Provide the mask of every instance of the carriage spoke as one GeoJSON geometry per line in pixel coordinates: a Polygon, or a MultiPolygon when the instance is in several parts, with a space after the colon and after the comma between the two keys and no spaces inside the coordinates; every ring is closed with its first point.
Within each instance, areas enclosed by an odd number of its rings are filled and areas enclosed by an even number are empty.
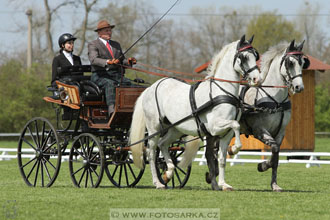
{"type": "Polygon", "coordinates": [[[183,169],[177,166],[176,169],[178,169],[178,170],[182,172],[180,173],[184,173],[182,174],[186,175],[186,172],[183,170],[181,170],[183,169]]]}
{"type": "Polygon", "coordinates": [[[48,162],[56,171],[56,168],[50,161],[43,158],[41,159],[44,159],[45,162],[48,162]]]}
{"type": "Polygon", "coordinates": [[[46,172],[47,175],[50,181],[51,181],[51,177],[50,176],[49,171],[45,162],[42,160],[42,162],[45,168],[46,172]]]}
{"type": "Polygon", "coordinates": [[[128,178],[126,165],[124,162],[123,167],[124,165],[124,169],[126,181],[127,186],[129,186],[129,179],[128,178]]]}
{"type": "Polygon", "coordinates": [[[38,158],[36,156],[28,162],[24,165],[23,165],[20,167],[21,169],[28,165],[29,164],[36,159],[38,158]]]}
{"type": "MultiPolygon", "coordinates": [[[[42,144],[41,149],[44,149],[50,137],[51,133],[51,130],[47,135],[47,136],[43,143],[42,144]]],[[[43,131],[43,133],[44,133],[44,132],[43,131]]]]}
{"type": "Polygon", "coordinates": [[[34,183],[34,188],[36,185],[38,176],[40,164],[40,160],[38,160],[37,170],[36,171],[34,183]]]}
{"type": "MultiPolygon", "coordinates": [[[[37,151],[35,147],[24,138],[22,138],[23,141],[36,151],[37,151]]],[[[23,152],[20,153],[23,154],[23,152]]]]}
{"type": "Polygon", "coordinates": [[[99,179],[99,174],[97,174],[96,170],[92,169],[90,169],[94,172],[92,173],[96,173],[95,174],[99,179]]]}
{"type": "Polygon", "coordinates": [[[172,187],[174,190],[175,186],[175,178],[173,176],[171,180],[172,180],[172,187]]]}
{"type": "Polygon", "coordinates": [[[95,159],[95,157],[99,155],[99,153],[95,153],[97,154],[94,154],[92,158],[90,158],[91,161],[95,159]]]}
{"type": "Polygon", "coordinates": [[[28,175],[27,176],[26,180],[27,178],[28,180],[35,167],[38,162],[38,160],[36,160],[28,175]]]}
{"type": "Polygon", "coordinates": [[[42,127],[42,134],[41,141],[42,145],[41,150],[44,144],[44,140],[45,126],[46,122],[44,120],[42,127]]]}
{"type": "Polygon", "coordinates": [[[113,179],[115,175],[118,167],[118,165],[116,165],[116,167],[113,172],[112,177],[113,179]]]}
{"type": "Polygon", "coordinates": [[[185,151],[182,151],[175,156],[176,159],[180,157],[184,152],[185,151]]]}
{"type": "Polygon", "coordinates": [[[37,140],[36,142],[34,135],[33,137],[33,133],[30,128],[30,125],[28,125],[27,128],[28,129],[33,140],[37,148],[40,146],[37,144],[37,140]]]}
{"type": "Polygon", "coordinates": [[[77,153],[84,159],[86,159],[86,157],[81,153],[83,152],[80,152],[78,148],[74,148],[77,153]]]}
{"type": "Polygon", "coordinates": [[[127,164],[129,168],[131,173],[132,173],[134,180],[136,180],[137,179],[133,170],[130,164],[129,163],[127,164]]]}
{"type": "Polygon", "coordinates": [[[100,163],[96,163],[90,162],[90,165],[101,166],[101,164],[100,163]]]}
{"type": "Polygon", "coordinates": [[[83,166],[77,170],[73,173],[70,175],[73,176],[83,169],[85,168],[83,166]]]}
{"type": "Polygon", "coordinates": [[[87,172],[86,173],[85,186],[86,189],[88,185],[89,172],[89,169],[86,169],[87,172]]]}
{"type": "Polygon", "coordinates": [[[90,176],[89,174],[90,178],[90,179],[92,187],[94,187],[93,179],[91,170],[93,170],[91,167],[89,170],[90,176]]]}
{"type": "Polygon", "coordinates": [[[88,158],[90,158],[94,149],[95,143],[93,141],[93,144],[91,148],[90,149],[88,156],[88,158]]]}
{"type": "Polygon", "coordinates": [[[34,122],[35,122],[34,125],[35,123],[36,134],[38,145],[39,150],[41,148],[40,144],[40,140],[38,126],[36,119],[34,122]]]}
{"type": "Polygon", "coordinates": [[[121,182],[122,170],[122,165],[120,165],[119,178],[119,183],[118,181],[119,186],[121,186],[121,182]]]}
{"type": "Polygon", "coordinates": [[[182,182],[178,173],[176,169],[174,169],[175,175],[176,175],[178,180],[181,186],[182,182]]]}
{"type": "Polygon", "coordinates": [[[43,171],[44,173],[43,169],[43,165],[42,160],[40,160],[41,166],[41,175],[42,187],[44,187],[44,174],[43,171]]]}
{"type": "Polygon", "coordinates": [[[79,188],[81,183],[81,182],[85,174],[86,170],[85,168],[82,174],[78,183],[79,188]]]}

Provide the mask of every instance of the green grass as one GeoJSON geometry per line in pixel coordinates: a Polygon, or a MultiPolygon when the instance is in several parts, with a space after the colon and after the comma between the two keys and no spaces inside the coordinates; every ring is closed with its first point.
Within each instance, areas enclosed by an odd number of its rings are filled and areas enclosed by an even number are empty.
{"type": "MultiPolygon", "coordinates": [[[[62,163],[60,174],[52,187],[48,188],[33,188],[26,186],[19,172],[16,159],[9,161],[0,161],[0,219],[6,219],[7,206],[15,207],[16,213],[12,219],[109,219],[109,208],[193,208],[197,210],[201,208],[220,208],[221,219],[298,219],[330,219],[329,201],[330,195],[330,165],[324,165],[307,169],[304,164],[280,164],[278,172],[278,184],[286,190],[281,193],[270,192],[270,183],[271,171],[258,173],[255,164],[236,165],[232,167],[228,165],[226,169],[226,181],[234,187],[235,191],[230,192],[212,191],[210,186],[204,180],[204,174],[208,166],[199,166],[197,163],[193,164],[192,173],[186,187],[180,190],[155,190],[151,182],[151,176],[149,166],[136,188],[128,189],[120,189],[113,187],[105,174],[100,188],[94,189],[74,188],[69,175],[68,163],[62,163]]],[[[330,139],[316,140],[317,151],[327,151],[319,150],[319,146],[323,149],[327,148],[330,139]]]]}

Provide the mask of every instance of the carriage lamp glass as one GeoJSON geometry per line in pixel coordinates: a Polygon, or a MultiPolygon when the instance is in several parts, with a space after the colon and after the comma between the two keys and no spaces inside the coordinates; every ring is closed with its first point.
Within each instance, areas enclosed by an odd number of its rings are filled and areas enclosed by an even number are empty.
{"type": "Polygon", "coordinates": [[[137,220],[148,219],[153,220],[157,219],[162,220],[179,220],[183,219],[202,220],[202,219],[207,220],[220,220],[220,208],[110,208],[110,220],[125,220],[130,219],[137,220]]]}
{"type": "Polygon", "coordinates": [[[66,90],[62,90],[60,93],[60,98],[63,102],[64,101],[68,100],[69,96],[66,90]]]}

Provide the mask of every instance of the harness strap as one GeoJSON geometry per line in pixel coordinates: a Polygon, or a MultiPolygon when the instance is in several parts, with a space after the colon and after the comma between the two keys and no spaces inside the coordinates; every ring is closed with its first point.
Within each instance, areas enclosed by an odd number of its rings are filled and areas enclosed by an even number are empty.
{"type": "Polygon", "coordinates": [[[159,122],[161,127],[161,131],[164,131],[164,132],[161,133],[161,137],[162,136],[166,134],[167,130],[166,131],[166,133],[165,130],[163,124],[163,117],[161,115],[159,104],[157,93],[159,85],[164,81],[167,79],[170,79],[168,78],[163,78],[157,85],[155,91],[155,99],[157,108],[159,115],[159,122]]]}
{"type": "MultiPolygon", "coordinates": [[[[202,140],[203,138],[201,134],[201,130],[207,136],[212,136],[208,131],[206,128],[205,124],[202,122],[198,114],[198,112],[196,112],[197,108],[195,96],[195,91],[198,87],[200,83],[200,82],[197,83],[191,86],[189,94],[190,103],[192,111],[192,113],[195,119],[197,126],[197,131],[200,138],[202,140]]],[[[212,102],[212,99],[211,100],[212,102]]]]}

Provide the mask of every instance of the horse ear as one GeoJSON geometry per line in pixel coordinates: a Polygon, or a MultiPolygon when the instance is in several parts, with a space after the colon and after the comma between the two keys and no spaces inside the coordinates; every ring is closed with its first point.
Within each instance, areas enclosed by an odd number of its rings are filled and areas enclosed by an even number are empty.
{"type": "Polygon", "coordinates": [[[294,43],[295,45],[295,40],[292,40],[288,48],[288,51],[294,51],[295,50],[294,43]]]}
{"type": "Polygon", "coordinates": [[[252,37],[248,40],[249,44],[252,44],[254,37],[254,35],[252,35],[252,37]]]}
{"type": "Polygon", "coordinates": [[[297,49],[298,51],[302,51],[304,45],[305,39],[298,47],[297,45],[297,49]]]}
{"type": "Polygon", "coordinates": [[[242,46],[245,41],[245,35],[243,35],[240,40],[240,41],[237,45],[237,50],[242,46]]]}

